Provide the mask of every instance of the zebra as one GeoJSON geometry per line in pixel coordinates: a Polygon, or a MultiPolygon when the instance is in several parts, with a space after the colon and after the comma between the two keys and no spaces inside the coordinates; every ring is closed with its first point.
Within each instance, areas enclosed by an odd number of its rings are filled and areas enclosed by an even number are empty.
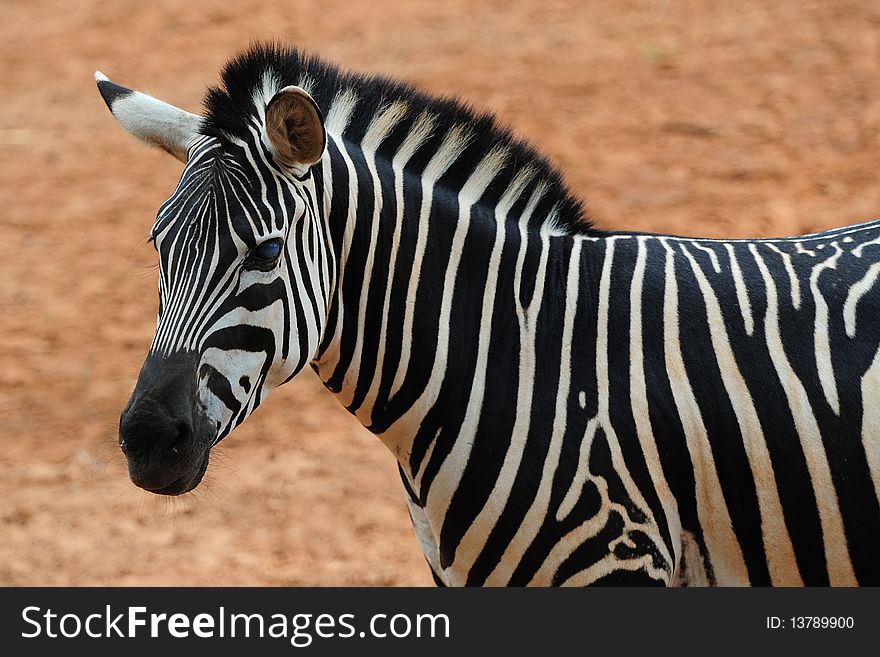
{"type": "Polygon", "coordinates": [[[204,115],[195,115],[94,74],[103,100],[127,133],[169,152],[185,165],[178,186],[159,210],[150,236],[159,260],[159,310],[155,335],[120,423],[119,440],[133,483],[156,494],[177,495],[195,489],[207,469],[211,450],[277,388],[309,365],[346,408],[395,455],[417,539],[437,585],[880,585],[880,317],[880,221],[785,239],[718,240],[598,229],[550,161],[491,117],[450,98],[434,97],[393,79],[350,72],[284,44],[255,44],[226,63],[219,85],[207,90],[204,115]]]}

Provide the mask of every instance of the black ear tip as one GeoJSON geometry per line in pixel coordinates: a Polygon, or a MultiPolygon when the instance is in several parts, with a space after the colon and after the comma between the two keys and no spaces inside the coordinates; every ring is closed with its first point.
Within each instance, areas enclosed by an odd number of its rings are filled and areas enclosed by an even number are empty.
{"type": "Polygon", "coordinates": [[[112,110],[113,103],[120,99],[133,93],[133,90],[123,87],[112,82],[100,72],[95,72],[95,78],[99,91],[108,107],[112,110]]]}

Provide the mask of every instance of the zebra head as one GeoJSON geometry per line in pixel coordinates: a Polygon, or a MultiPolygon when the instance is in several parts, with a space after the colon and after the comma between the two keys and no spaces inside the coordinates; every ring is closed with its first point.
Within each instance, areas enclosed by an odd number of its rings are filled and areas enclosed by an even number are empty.
{"type": "Polygon", "coordinates": [[[127,459],[130,477],[136,485],[156,493],[175,495],[189,491],[199,484],[208,466],[210,448],[240,424],[273,389],[290,378],[314,357],[325,319],[328,294],[329,267],[321,221],[320,161],[325,151],[326,137],[321,112],[307,92],[296,86],[278,88],[267,78],[263,96],[255,96],[248,137],[204,134],[204,119],[144,94],[115,84],[96,72],[97,85],[110,110],[126,131],[148,144],[161,147],[186,165],[175,192],[160,208],[150,236],[159,256],[159,307],[156,333],[129,402],[120,417],[119,444],[127,459]]]}

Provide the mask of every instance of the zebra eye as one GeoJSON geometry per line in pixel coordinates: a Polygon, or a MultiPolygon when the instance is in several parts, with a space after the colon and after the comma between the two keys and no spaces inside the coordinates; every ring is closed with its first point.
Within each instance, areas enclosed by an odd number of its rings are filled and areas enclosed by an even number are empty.
{"type": "Polygon", "coordinates": [[[252,254],[256,259],[264,261],[273,261],[278,257],[281,252],[283,243],[281,238],[272,238],[261,243],[253,249],[252,254]]]}

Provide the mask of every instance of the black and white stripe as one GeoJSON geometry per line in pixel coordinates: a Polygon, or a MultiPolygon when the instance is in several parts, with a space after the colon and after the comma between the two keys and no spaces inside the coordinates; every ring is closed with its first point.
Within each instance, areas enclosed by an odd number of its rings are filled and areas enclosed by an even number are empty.
{"type": "Polygon", "coordinates": [[[292,184],[259,146],[243,140],[224,143],[213,137],[201,136],[191,148],[184,174],[174,194],[160,209],[151,236],[160,255],[159,318],[151,353],[165,355],[182,351],[200,353],[199,373],[201,401],[218,428],[217,442],[242,422],[262,401],[269,392],[305,366],[316,349],[330,289],[328,251],[324,243],[326,231],[317,208],[315,180],[292,184]],[[246,255],[255,245],[273,237],[282,237],[289,246],[277,268],[269,272],[246,268],[246,255]]]}
{"type": "Polygon", "coordinates": [[[225,88],[208,92],[207,114],[178,188],[161,210],[153,232],[160,254],[160,319],[153,350],[199,352],[200,396],[222,439],[275,388],[310,362],[324,383],[397,457],[421,547],[439,583],[458,585],[719,584],[840,585],[880,583],[876,546],[880,535],[880,290],[880,221],[791,239],[729,241],[596,231],[547,161],[491,121],[452,101],[434,99],[392,81],[349,74],[291,50],[257,46],[230,63],[223,74],[225,88]],[[267,102],[286,84],[308,91],[326,118],[327,147],[322,161],[300,177],[275,164],[262,127],[267,102]],[[250,248],[273,235],[285,238],[284,262],[268,273],[241,266],[250,248]]]}

